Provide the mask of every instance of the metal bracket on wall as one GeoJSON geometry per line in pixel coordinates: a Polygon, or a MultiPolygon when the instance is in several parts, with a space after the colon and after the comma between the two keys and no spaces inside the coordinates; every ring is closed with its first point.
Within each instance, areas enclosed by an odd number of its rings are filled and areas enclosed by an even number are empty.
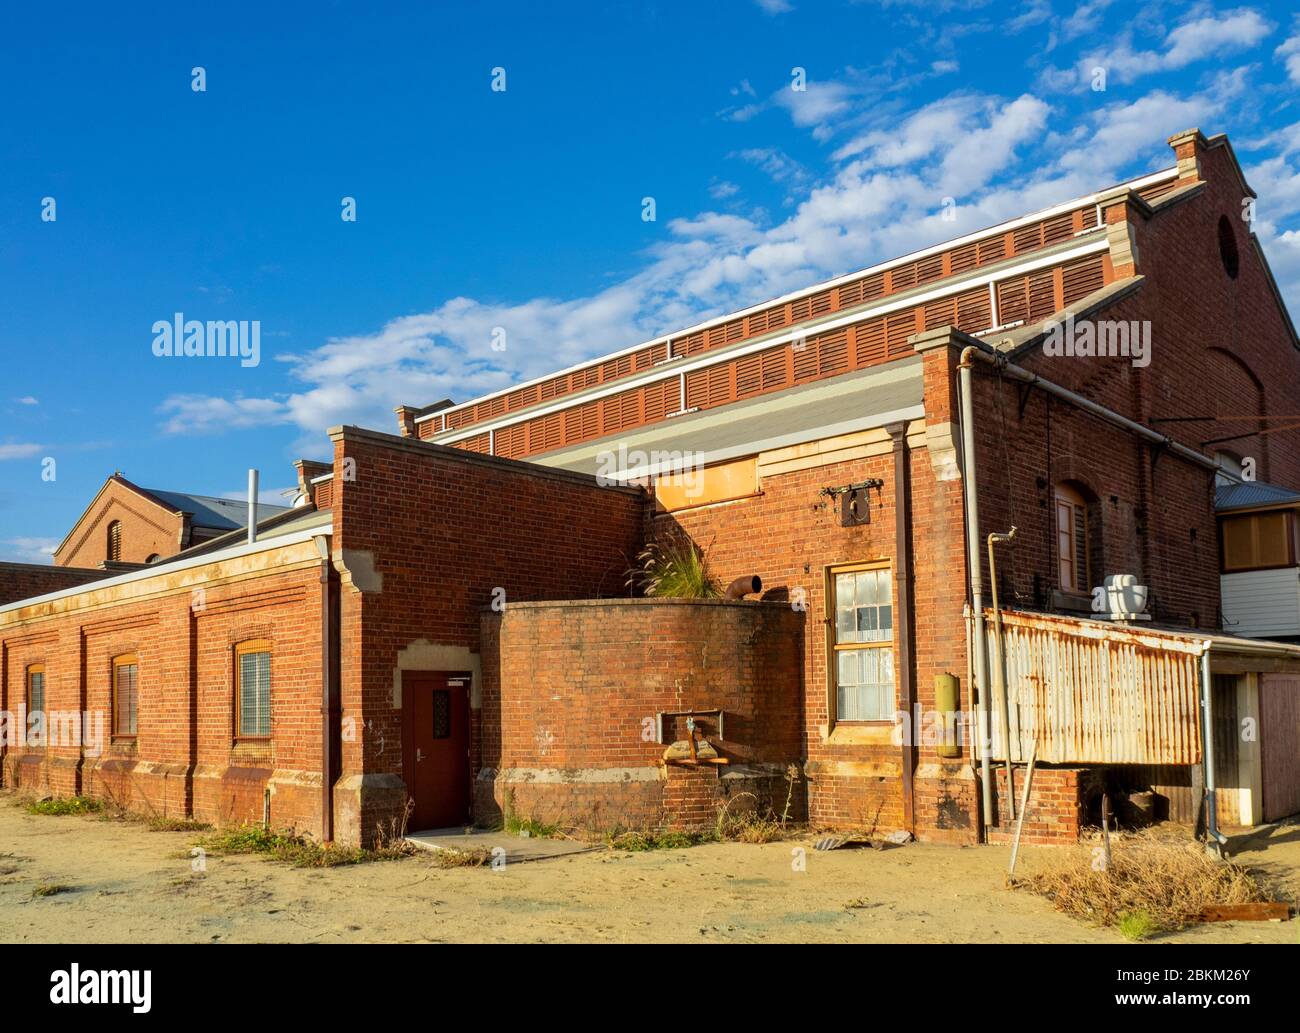
{"type": "Polygon", "coordinates": [[[656,713],[657,742],[662,745],[667,745],[664,736],[665,718],[674,719],[681,717],[685,717],[689,719],[699,717],[712,717],[716,725],[716,735],[718,739],[725,739],[723,725],[724,711],[720,709],[710,709],[708,710],[695,710],[675,712],[660,712],[656,713]]]}
{"type": "Polygon", "coordinates": [[[845,527],[870,524],[870,502],[869,493],[871,489],[881,490],[885,482],[877,477],[859,483],[838,487],[825,487],[820,490],[819,495],[839,499],[840,507],[840,524],[845,527]]]}

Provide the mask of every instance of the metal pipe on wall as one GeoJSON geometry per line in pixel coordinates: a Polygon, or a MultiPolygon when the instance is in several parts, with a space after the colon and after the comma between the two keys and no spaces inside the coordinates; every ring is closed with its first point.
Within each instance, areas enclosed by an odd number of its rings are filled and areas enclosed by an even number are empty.
{"type": "Polygon", "coordinates": [[[990,761],[990,724],[988,690],[989,684],[984,621],[978,504],[973,416],[973,401],[971,356],[979,352],[978,348],[968,347],[962,351],[959,367],[961,413],[960,417],[963,458],[963,475],[966,517],[967,556],[973,621],[974,671],[978,717],[976,734],[980,744],[980,763],[983,823],[986,830],[991,825],[993,813],[992,781],[990,761]]]}
{"type": "Polygon", "coordinates": [[[1214,745],[1214,719],[1212,699],[1213,681],[1210,660],[1211,640],[1205,640],[1200,662],[1203,727],[1203,753],[1204,783],[1208,848],[1220,853],[1227,840],[1220,832],[1217,825],[1217,810],[1214,745]]]}
{"type": "MultiPolygon", "coordinates": [[[[989,824],[992,804],[988,747],[989,742],[987,693],[989,684],[989,669],[984,630],[981,559],[979,541],[978,496],[976,485],[972,375],[973,362],[977,359],[995,367],[1018,382],[1038,388],[1189,462],[1215,472],[1223,469],[1218,461],[1190,448],[1013,363],[987,345],[971,344],[963,348],[958,366],[960,386],[960,426],[962,439],[967,548],[974,626],[975,677],[980,723],[982,800],[985,826],[989,824]]],[[[1204,694],[1207,709],[1209,702],[1208,689],[1204,694]]]]}
{"type": "Polygon", "coordinates": [[[249,469],[248,474],[247,519],[247,543],[252,544],[257,540],[257,519],[259,472],[255,469],[249,469]]]}
{"type": "Polygon", "coordinates": [[[996,658],[993,668],[996,672],[996,690],[1001,702],[1001,726],[1005,755],[1005,768],[1007,783],[1008,817],[1013,821],[1016,817],[1011,745],[1010,738],[1009,692],[1007,683],[1003,629],[998,593],[995,553],[995,544],[1014,542],[1018,529],[1013,525],[1008,533],[992,533],[988,535],[988,549],[990,572],[990,582],[995,631],[994,638],[996,658]]]}
{"type": "Polygon", "coordinates": [[[905,422],[885,426],[893,441],[893,462],[895,478],[895,521],[896,541],[895,578],[898,595],[898,613],[895,623],[899,657],[898,687],[900,707],[907,715],[902,746],[902,772],[904,823],[907,830],[915,835],[915,762],[918,731],[913,673],[911,563],[910,482],[905,422]]]}

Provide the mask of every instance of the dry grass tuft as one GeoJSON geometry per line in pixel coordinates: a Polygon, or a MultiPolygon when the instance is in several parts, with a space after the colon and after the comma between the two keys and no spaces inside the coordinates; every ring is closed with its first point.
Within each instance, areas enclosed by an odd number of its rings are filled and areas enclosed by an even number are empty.
{"type": "Polygon", "coordinates": [[[1103,927],[1125,925],[1128,936],[1133,915],[1140,915],[1148,925],[1140,939],[1156,931],[1174,931],[1196,922],[1208,905],[1258,902],[1267,899],[1264,890],[1246,867],[1210,857],[1202,844],[1162,842],[1147,836],[1136,836],[1116,846],[1108,867],[1099,852],[1069,854],[1051,861],[1047,869],[1015,882],[1016,886],[1050,899],[1057,910],[1103,927]]]}

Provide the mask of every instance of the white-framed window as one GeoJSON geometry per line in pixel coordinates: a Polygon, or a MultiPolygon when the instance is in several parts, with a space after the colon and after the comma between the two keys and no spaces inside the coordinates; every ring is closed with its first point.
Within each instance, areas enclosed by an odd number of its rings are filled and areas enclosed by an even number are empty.
{"type": "Polygon", "coordinates": [[[896,708],[893,645],[892,575],[888,563],[864,563],[834,567],[829,570],[829,610],[832,615],[830,671],[834,686],[834,703],[837,722],[893,721],[896,708]]]}

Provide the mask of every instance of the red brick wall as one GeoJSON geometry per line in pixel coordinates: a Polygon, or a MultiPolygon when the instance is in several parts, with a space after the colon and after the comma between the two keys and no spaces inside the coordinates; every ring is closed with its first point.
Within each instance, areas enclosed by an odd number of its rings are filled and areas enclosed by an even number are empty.
{"type": "MultiPolygon", "coordinates": [[[[783,603],[635,599],[631,600],[518,604],[483,616],[483,768],[476,783],[476,819],[499,817],[509,792],[519,815],[606,831],[618,828],[711,828],[724,804],[782,812],[789,788],[784,771],[802,757],[804,617],[783,603]],[[666,747],[654,739],[657,713],[723,709],[722,740],[711,717],[700,722],[732,764],[698,770],[662,763],[666,747]]],[[[685,740],[688,735],[684,718],[665,718],[664,741],[685,740]]],[[[803,816],[802,786],[796,782],[791,817],[803,816]]]]}
{"type": "MultiPolygon", "coordinates": [[[[480,609],[493,601],[493,589],[503,588],[506,602],[624,595],[626,576],[641,542],[643,501],[640,489],[600,488],[592,478],[352,428],[334,431],[336,476],[332,497],[336,553],[346,565],[372,567],[382,578],[382,588],[362,592],[345,578],[341,593],[343,714],[365,732],[343,746],[343,773],[351,788],[364,776],[360,795],[338,801],[344,827],[364,839],[403,806],[401,709],[394,699],[394,675],[400,652],[418,641],[478,653],[480,609]]],[[[473,722],[474,769],[480,751],[478,721],[473,722]]]]}
{"type": "MultiPolygon", "coordinates": [[[[844,725],[828,736],[831,685],[827,670],[825,570],[830,565],[888,559],[896,570],[894,458],[885,455],[763,478],[761,495],[740,501],[655,517],[656,534],[684,532],[702,547],[712,571],[723,584],[743,574],[758,574],[763,580],[765,599],[806,599],[808,633],[803,644],[805,707],[803,729],[810,817],[816,823],[892,830],[903,826],[902,747],[888,741],[889,726],[875,726],[878,743],[842,741],[844,725]],[[860,482],[869,478],[883,479],[883,489],[872,493],[870,524],[842,528],[837,505],[818,493],[824,487],[860,482]]],[[[934,710],[934,677],[949,671],[965,684],[964,576],[960,482],[938,480],[927,449],[910,450],[915,680],[917,700],[924,711],[934,710]]],[[[924,838],[970,840],[977,832],[966,760],[943,760],[929,745],[917,749],[917,833],[924,838]]],[[[898,581],[894,578],[894,608],[898,614],[898,581]]],[[[900,662],[895,644],[896,681],[900,662]]]]}
{"type": "Polygon", "coordinates": [[[181,548],[182,519],[115,480],[110,480],[91,508],[80,519],[67,540],[55,555],[55,563],[60,566],[94,567],[108,559],[107,536],[109,524],[116,519],[121,525],[121,562],[142,563],[151,555],[172,556],[181,548]]]}
{"type": "Polygon", "coordinates": [[[0,605],[58,591],[110,576],[110,571],[7,562],[0,562],[0,605]]]}
{"type": "Polygon", "coordinates": [[[45,664],[46,711],[88,712],[101,722],[104,748],[99,753],[73,745],[5,749],[0,764],[4,784],[62,795],[87,794],[148,815],[188,815],[216,823],[262,821],[264,789],[270,787],[272,825],[320,834],[320,596],[317,566],[228,583],[205,583],[203,596],[196,600],[188,588],[157,596],[0,625],[0,709],[14,712],[24,705],[26,669],[33,664],[45,664]],[[236,643],[255,638],[270,639],[272,656],[272,739],[257,745],[233,742],[235,690],[233,649],[236,643]],[[111,741],[111,668],[113,657],[133,652],[138,659],[138,735],[135,741],[111,741]]]}
{"type": "MultiPolygon", "coordinates": [[[[1300,357],[1240,215],[1244,192],[1223,146],[1203,153],[1200,192],[1145,219],[1137,214],[1139,290],[1096,315],[1102,319],[1151,321],[1153,361],[1145,368],[1134,367],[1129,359],[1047,356],[1037,346],[1013,359],[1029,369],[1196,449],[1205,441],[1259,429],[1258,421],[1238,419],[1198,422],[1155,423],[1160,418],[1188,416],[1243,416],[1300,412],[1300,357]],[[1229,278],[1220,259],[1217,228],[1220,215],[1226,215],[1239,244],[1240,274],[1229,278]]],[[[1212,628],[1220,626],[1217,526],[1213,514],[1213,474],[1173,456],[1161,456],[1131,436],[1037,391],[1031,394],[1022,414],[1017,386],[1008,381],[1000,389],[986,367],[977,367],[976,400],[982,530],[1021,529],[1015,546],[1005,549],[1005,598],[1025,606],[1043,605],[1055,586],[1052,486],[1063,479],[1081,482],[1096,499],[1089,513],[1094,542],[1093,583],[1110,573],[1134,573],[1151,588],[1153,615],[1169,623],[1212,628]]],[[[1300,438],[1292,431],[1224,443],[1221,447],[1256,458],[1258,479],[1300,489],[1300,438]]]]}
{"type": "MultiPolygon", "coordinates": [[[[1050,768],[1041,766],[1035,768],[1029,801],[1023,823],[1020,843],[1032,845],[1066,845],[1077,842],[1085,820],[1084,786],[1087,770],[1080,768],[1050,768]]],[[[997,826],[990,831],[989,842],[1010,842],[1014,837],[1017,822],[1011,821],[1007,798],[1007,785],[1004,771],[1000,766],[995,773],[997,826]]],[[[1025,768],[1015,770],[1015,806],[1018,817],[1024,788],[1025,768]]]]}

